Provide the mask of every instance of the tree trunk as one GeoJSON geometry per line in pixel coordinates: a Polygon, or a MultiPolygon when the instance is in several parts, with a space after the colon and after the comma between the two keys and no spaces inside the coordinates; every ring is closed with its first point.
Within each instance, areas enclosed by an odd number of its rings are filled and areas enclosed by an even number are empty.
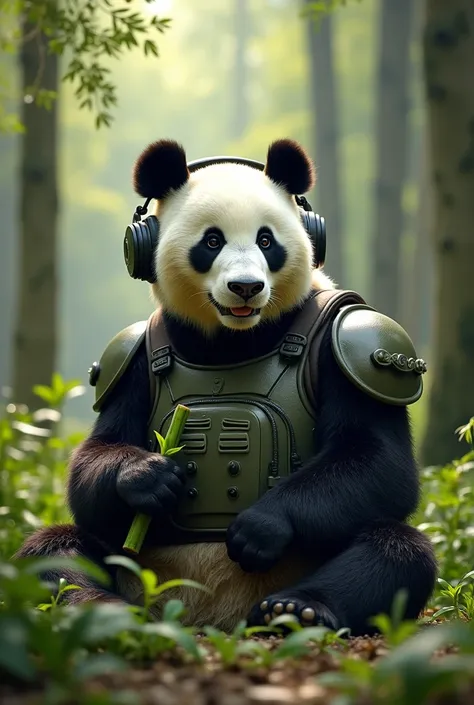
{"type": "Polygon", "coordinates": [[[376,143],[377,154],[376,163],[375,206],[373,241],[372,303],[382,312],[396,319],[401,315],[398,293],[401,286],[401,245],[404,222],[402,202],[402,192],[407,170],[410,46],[412,34],[413,0],[381,0],[380,35],[377,87],[376,143]]]}
{"type": "Polygon", "coordinates": [[[12,323],[13,283],[13,273],[12,268],[16,247],[16,236],[14,218],[15,188],[16,184],[12,180],[11,175],[15,169],[14,147],[16,147],[17,137],[13,135],[0,139],[0,163],[2,167],[0,174],[0,212],[2,216],[2,225],[0,229],[0,321],[0,398],[2,394],[2,388],[10,386],[12,323]]]}
{"type": "Polygon", "coordinates": [[[336,86],[332,47],[332,18],[329,14],[323,16],[317,24],[310,16],[308,22],[310,73],[310,97],[314,128],[314,147],[317,170],[316,200],[320,214],[325,217],[328,237],[328,245],[325,269],[340,287],[345,287],[344,262],[342,240],[343,225],[342,218],[340,172],[338,113],[336,95],[336,86]]]}
{"type": "Polygon", "coordinates": [[[423,144],[421,152],[421,166],[419,184],[419,201],[415,227],[415,239],[413,256],[407,268],[406,282],[403,288],[405,295],[405,312],[403,323],[414,343],[419,355],[424,351],[431,349],[431,339],[433,308],[433,248],[431,238],[431,220],[433,212],[432,201],[431,171],[426,136],[424,135],[423,144]]]}
{"type": "MultiPolygon", "coordinates": [[[[57,103],[49,110],[32,103],[28,92],[40,76],[42,89],[58,91],[58,59],[56,55],[47,55],[46,38],[40,35],[28,40],[22,45],[20,59],[23,93],[26,97],[22,104],[21,118],[25,127],[21,140],[20,155],[20,239],[18,256],[19,268],[17,280],[18,296],[13,353],[13,397],[15,402],[27,404],[31,408],[36,408],[42,403],[32,394],[32,386],[38,384],[50,384],[56,361],[57,335],[57,226],[58,206],[57,183],[57,103]]],[[[24,25],[23,36],[31,35],[32,26],[24,25]]]]}
{"type": "Polygon", "coordinates": [[[232,134],[234,139],[238,139],[243,135],[248,123],[247,75],[246,66],[246,51],[248,31],[248,13],[247,0],[235,0],[235,59],[234,70],[235,74],[234,79],[234,108],[232,118],[232,134]]]}
{"type": "Polygon", "coordinates": [[[427,428],[422,448],[422,460],[428,464],[441,464],[459,456],[468,448],[458,442],[455,429],[474,415],[474,112],[473,68],[474,64],[474,0],[427,0],[426,26],[424,38],[425,84],[433,185],[434,212],[432,232],[436,279],[433,359],[428,361],[431,384],[427,428]]]}

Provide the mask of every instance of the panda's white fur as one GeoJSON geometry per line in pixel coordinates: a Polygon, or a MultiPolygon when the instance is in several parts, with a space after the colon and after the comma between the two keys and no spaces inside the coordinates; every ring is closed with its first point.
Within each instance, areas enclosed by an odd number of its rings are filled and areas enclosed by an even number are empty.
{"type": "Polygon", "coordinates": [[[156,211],[160,224],[159,244],[156,253],[157,282],[151,286],[156,302],[183,319],[210,333],[220,325],[242,330],[255,326],[263,320],[276,318],[302,301],[313,283],[317,288],[332,288],[332,281],[320,270],[313,270],[311,243],[302,225],[298,208],[293,197],[281,186],[273,182],[262,172],[248,166],[236,164],[218,164],[202,168],[193,173],[184,185],[159,202],[156,211]],[[264,282],[264,290],[252,299],[252,307],[261,308],[261,314],[247,318],[222,316],[209,299],[208,293],[225,308],[243,304],[227,287],[228,281],[250,278],[264,282]],[[208,227],[219,227],[223,232],[227,242],[207,273],[201,274],[192,267],[189,260],[189,250],[198,243],[208,227]],[[271,272],[264,256],[256,243],[256,234],[261,226],[270,227],[276,240],[285,247],[287,254],[285,265],[280,271],[271,272]]]}

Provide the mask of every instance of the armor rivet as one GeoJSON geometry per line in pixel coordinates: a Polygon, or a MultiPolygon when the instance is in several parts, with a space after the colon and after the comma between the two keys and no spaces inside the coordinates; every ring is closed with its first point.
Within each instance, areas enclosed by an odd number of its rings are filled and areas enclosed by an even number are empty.
{"type": "Polygon", "coordinates": [[[240,464],[236,461],[230,461],[228,465],[228,470],[230,474],[230,475],[234,476],[239,474],[240,470],[240,464]]]}
{"type": "Polygon", "coordinates": [[[188,496],[193,499],[197,497],[198,495],[198,489],[193,487],[188,490],[188,496]]]}
{"type": "Polygon", "coordinates": [[[228,488],[227,493],[230,498],[234,499],[238,498],[239,494],[239,491],[237,487],[233,486],[233,487],[228,488]]]}
{"type": "Polygon", "coordinates": [[[186,467],[186,471],[188,475],[194,475],[197,471],[198,467],[196,463],[193,461],[191,461],[187,463],[186,467]]]}
{"type": "Polygon", "coordinates": [[[100,375],[100,365],[98,362],[94,362],[88,371],[89,377],[89,384],[94,387],[96,386],[98,379],[100,375]]]}

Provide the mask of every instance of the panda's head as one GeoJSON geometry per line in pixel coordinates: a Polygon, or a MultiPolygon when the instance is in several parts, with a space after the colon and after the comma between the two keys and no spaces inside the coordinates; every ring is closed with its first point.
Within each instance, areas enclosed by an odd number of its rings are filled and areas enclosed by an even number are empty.
{"type": "Polygon", "coordinates": [[[315,181],[313,164],[300,145],[290,140],[280,140],[270,145],[264,171],[236,163],[213,164],[189,173],[185,150],[175,141],[162,140],[150,145],[140,156],[135,164],[133,178],[135,190],[143,197],[158,200],[156,215],[159,221],[159,239],[155,254],[156,282],[152,285],[154,296],[166,311],[208,332],[222,326],[238,331],[255,327],[262,321],[277,318],[303,301],[313,285],[326,288],[332,284],[320,270],[313,270],[311,242],[303,226],[294,195],[306,193],[315,181]]]}

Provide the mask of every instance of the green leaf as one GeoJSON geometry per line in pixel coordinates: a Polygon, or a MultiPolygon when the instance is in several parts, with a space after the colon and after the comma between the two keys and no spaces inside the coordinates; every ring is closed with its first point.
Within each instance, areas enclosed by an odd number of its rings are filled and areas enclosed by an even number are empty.
{"type": "Polygon", "coordinates": [[[134,561],[130,557],[116,555],[106,557],[104,562],[110,565],[120,566],[129,570],[137,576],[141,581],[141,567],[134,561]]]}
{"type": "Polygon", "coordinates": [[[158,586],[153,592],[153,597],[157,598],[164,592],[168,590],[173,588],[182,586],[189,587],[193,587],[201,590],[210,594],[214,592],[207,587],[195,581],[187,579],[172,579],[158,586]]]}
{"type": "Polygon", "coordinates": [[[142,569],[140,574],[141,580],[146,591],[150,595],[154,595],[157,587],[157,577],[155,572],[151,570],[147,569],[142,569]]]}
{"type": "Polygon", "coordinates": [[[147,57],[150,53],[154,55],[154,56],[158,56],[158,49],[154,41],[146,39],[144,43],[144,53],[147,57]]]}
{"type": "Polygon", "coordinates": [[[160,453],[163,455],[166,448],[166,441],[164,437],[158,432],[154,431],[156,437],[158,441],[160,449],[160,453]]]}
{"type": "Polygon", "coordinates": [[[47,403],[51,405],[54,401],[55,397],[53,390],[48,387],[44,385],[34,385],[33,388],[33,393],[47,403]]]}
{"type": "Polygon", "coordinates": [[[110,576],[96,564],[82,557],[49,556],[42,558],[23,558],[17,562],[21,565],[22,571],[26,574],[40,574],[52,571],[67,570],[78,571],[83,573],[104,585],[109,585],[111,581],[110,576]]]}
{"type": "Polygon", "coordinates": [[[90,655],[75,665],[74,672],[74,676],[80,683],[86,679],[93,678],[107,673],[114,672],[123,671],[127,669],[128,665],[125,660],[111,653],[103,653],[90,655]]]}
{"type": "Polygon", "coordinates": [[[115,637],[123,632],[130,631],[137,631],[140,627],[140,623],[132,611],[127,605],[123,605],[110,603],[106,603],[93,606],[93,619],[88,623],[83,635],[83,643],[89,645],[96,645],[107,640],[115,637]]]}
{"type": "Polygon", "coordinates": [[[178,621],[183,615],[185,611],[184,603],[180,600],[176,599],[170,599],[165,605],[163,609],[163,613],[162,618],[164,622],[173,621],[178,621]]]}
{"type": "Polygon", "coordinates": [[[142,626],[142,632],[146,634],[152,634],[161,636],[171,640],[183,648],[188,653],[194,657],[200,663],[203,659],[202,654],[193,635],[184,628],[171,622],[149,623],[142,626]]]}
{"type": "Polygon", "coordinates": [[[440,616],[447,613],[455,611],[455,607],[453,606],[446,606],[440,609],[431,616],[431,620],[435,620],[436,619],[440,616]]]}
{"type": "Polygon", "coordinates": [[[322,642],[330,630],[325,627],[305,627],[300,631],[290,634],[278,648],[275,653],[275,658],[297,657],[309,651],[308,642],[313,641],[317,641],[322,642]]]}
{"type": "Polygon", "coordinates": [[[28,642],[27,625],[18,618],[7,616],[0,616],[0,666],[11,674],[27,681],[32,681],[36,674],[36,669],[28,651],[28,642]]]}
{"type": "Polygon", "coordinates": [[[164,454],[164,455],[169,456],[171,456],[177,453],[182,450],[185,446],[184,445],[176,448],[167,449],[164,454]]]}

